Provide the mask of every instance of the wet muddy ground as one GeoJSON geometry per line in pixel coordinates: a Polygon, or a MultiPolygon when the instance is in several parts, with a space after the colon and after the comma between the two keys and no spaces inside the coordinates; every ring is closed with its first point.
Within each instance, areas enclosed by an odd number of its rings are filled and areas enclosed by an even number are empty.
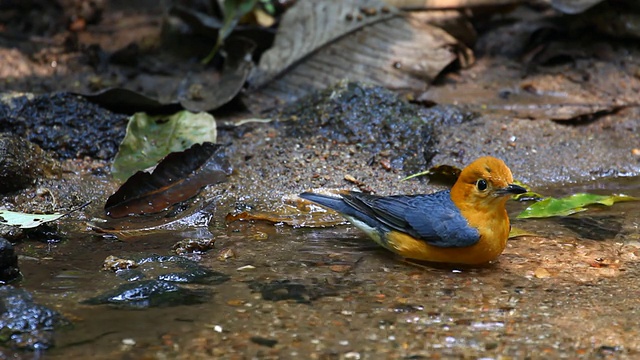
{"type": "MultiPolygon", "coordinates": [[[[51,189],[53,197],[68,201],[68,194],[88,194],[96,201],[85,210],[60,222],[61,241],[23,240],[17,246],[24,279],[17,285],[30,291],[38,302],[61,312],[72,324],[55,331],[56,346],[45,353],[47,359],[78,358],[273,358],[361,359],[376,358],[635,358],[640,352],[637,343],[638,284],[640,247],[638,232],[638,203],[622,203],[561,219],[514,221],[514,225],[535,235],[511,239],[504,254],[494,264],[474,269],[450,267],[416,267],[379,248],[356,229],[348,225],[326,228],[300,228],[264,222],[225,222],[225,215],[239,211],[292,216],[303,223],[310,215],[286,205],[295,193],[313,188],[355,188],[343,178],[348,173],[380,193],[428,192],[438,188],[421,180],[399,181],[405,174],[381,163],[396,153],[370,153],[356,144],[333,142],[314,135],[298,138],[284,136],[290,123],[255,125],[221,132],[221,142],[230,144],[228,152],[235,169],[228,182],[207,188],[192,207],[213,215],[209,226],[186,220],[174,231],[151,231],[146,235],[121,236],[121,240],[92,231],[87,222],[99,225],[103,195],[116,190],[106,171],[97,171],[86,163],[66,162],[75,172],[67,172],[63,184],[54,179],[40,184],[51,189]],[[216,247],[202,255],[185,255],[203,268],[229,275],[228,281],[217,283],[187,283],[180,286],[199,295],[196,301],[144,309],[107,305],[92,305],[84,302],[128,282],[124,277],[102,270],[104,259],[111,255],[130,260],[154,254],[173,255],[172,246],[181,239],[214,238],[216,247]],[[202,205],[202,199],[215,199],[213,208],[202,205]]],[[[523,157],[500,136],[486,152],[506,158],[517,178],[528,178],[538,193],[559,196],[580,192],[640,194],[639,177],[602,178],[587,170],[573,182],[562,183],[562,170],[552,164],[558,161],[572,162],[562,156],[539,167],[527,168],[529,160],[544,163],[544,159],[523,157]]],[[[173,261],[161,261],[138,269],[147,279],[177,270],[173,261]]],[[[499,121],[481,117],[471,121],[477,133],[505,131],[494,127],[499,121]]],[[[601,157],[600,162],[584,162],[589,170],[610,163],[601,157]]],[[[515,215],[525,204],[509,203],[510,214],[515,215]]],[[[585,128],[558,127],[574,135],[585,128]]],[[[21,206],[44,201],[32,197],[21,206]]],[[[581,144],[581,135],[569,144],[581,144]]],[[[30,358],[29,352],[15,356],[30,358]]],[[[626,163],[632,170],[638,163],[626,163]]],[[[535,125],[523,121],[520,126],[535,125]]]]}
{"type": "MultiPolygon", "coordinates": [[[[171,231],[151,231],[116,237],[96,233],[89,224],[100,224],[103,201],[117,188],[103,162],[66,160],[62,179],[49,179],[4,200],[9,204],[23,210],[48,204],[68,207],[89,200],[95,201],[84,210],[63,219],[55,231],[20,241],[16,246],[24,279],[16,285],[31,292],[37,302],[57,310],[72,323],[55,331],[56,346],[46,352],[43,358],[295,358],[342,359],[375,358],[633,358],[638,356],[637,335],[639,256],[638,203],[620,203],[611,208],[599,208],[567,219],[514,221],[514,225],[536,235],[513,239],[497,262],[478,269],[415,267],[380,249],[350,225],[327,228],[300,228],[263,222],[225,222],[225,215],[245,211],[291,217],[303,224],[310,215],[286,204],[300,191],[321,188],[357,188],[343,179],[347,173],[381,194],[427,192],[438,188],[421,179],[402,181],[414,141],[394,142],[393,135],[422,136],[424,128],[409,133],[387,128],[392,139],[375,150],[367,138],[344,142],[326,139],[350,133],[331,121],[324,125],[329,134],[286,135],[294,128],[314,127],[315,117],[295,119],[273,124],[251,124],[220,131],[219,142],[228,145],[228,154],[234,170],[228,182],[207,188],[192,204],[192,215],[203,209],[206,216],[187,217],[171,231]],[[127,283],[127,278],[101,269],[108,255],[134,260],[151,254],[173,255],[173,244],[184,239],[215,239],[215,248],[201,255],[186,255],[203,268],[228,275],[228,282],[180,284],[189,296],[150,309],[133,309],[115,305],[95,305],[84,302],[127,283]]],[[[501,156],[513,169],[516,178],[525,179],[541,194],[561,196],[584,190],[605,194],[616,191],[640,197],[640,183],[637,177],[601,177],[605,175],[637,172],[639,165],[633,154],[638,118],[617,116],[579,126],[527,120],[508,120],[485,115],[455,116],[464,110],[446,107],[432,110],[463,121],[434,128],[436,158],[441,163],[463,164],[482,154],[501,156]],[[580,149],[591,154],[576,161],[576,153],[561,149],[580,149]],[[528,134],[510,146],[510,138],[521,132],[528,134]],[[612,172],[598,169],[623,169],[612,172]]],[[[177,270],[173,261],[161,261],[141,267],[137,276],[149,279],[177,270]]],[[[361,117],[374,121],[385,113],[375,112],[361,117]]],[[[509,204],[513,215],[526,205],[515,203],[509,204]]],[[[18,353],[15,357],[30,358],[30,353],[18,353]]]]}
{"type": "MultiPolygon", "coordinates": [[[[20,245],[22,271],[26,277],[20,286],[31,291],[39,301],[63,313],[74,325],[56,331],[57,344],[44,358],[238,358],[312,358],[325,359],[390,358],[635,358],[640,352],[637,343],[638,288],[640,245],[638,241],[638,203],[626,203],[579,216],[588,224],[605,218],[604,227],[573,226],[560,220],[516,220],[514,224],[538,235],[513,239],[497,262],[482,268],[421,268],[410,265],[377,247],[351,226],[321,229],[296,228],[260,223],[215,224],[211,229],[218,249],[193,258],[203,267],[230,275],[229,281],[216,285],[186,285],[207,295],[204,303],[142,310],[114,308],[106,305],[85,305],[79,303],[124,282],[112,273],[99,270],[108,254],[128,258],[150,253],[170,254],[168,249],[185,234],[163,233],[132,239],[128,242],[103,239],[91,234],[77,235],[59,244],[24,243],[20,245]],[[220,261],[219,249],[233,249],[236,257],[220,261]],[[578,231],[591,228],[596,232],[586,236],[578,231]]],[[[632,195],[640,196],[640,183],[636,180],[608,183],[607,191],[617,187],[632,195]]],[[[601,190],[603,183],[591,183],[579,188],[550,189],[546,192],[559,194],[581,190],[601,190]]],[[[511,203],[512,215],[523,204],[511,203]]]]}

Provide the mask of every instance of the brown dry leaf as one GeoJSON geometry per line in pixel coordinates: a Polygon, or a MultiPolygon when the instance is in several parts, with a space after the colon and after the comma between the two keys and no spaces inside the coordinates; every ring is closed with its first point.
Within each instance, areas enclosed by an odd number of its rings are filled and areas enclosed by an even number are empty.
{"type": "MultiPolygon", "coordinates": [[[[249,83],[254,91],[246,103],[255,113],[287,102],[291,102],[313,91],[323,89],[332,84],[345,79],[401,90],[422,91],[446,67],[458,58],[464,67],[474,61],[472,52],[447,32],[435,26],[425,23],[424,19],[398,16],[393,9],[379,2],[368,2],[369,6],[364,8],[354,5],[359,2],[354,0],[337,4],[333,2],[311,5],[300,2],[286,13],[279,28],[282,32],[277,35],[273,48],[263,55],[259,65],[250,78],[249,83]],[[326,14],[320,17],[313,16],[314,21],[309,25],[309,12],[323,10],[326,14]],[[316,32],[327,32],[327,34],[316,34],[316,32]],[[282,75],[272,81],[278,75],[282,75]]],[[[474,35],[465,35],[473,40],[474,35]]]]}
{"type": "Polygon", "coordinates": [[[86,85],[72,91],[89,97],[100,104],[125,109],[129,106],[135,109],[142,107],[150,109],[155,109],[167,104],[179,104],[189,111],[196,112],[214,110],[227,103],[240,92],[254,64],[250,60],[250,55],[256,46],[251,42],[240,38],[229,44],[224,66],[221,71],[201,65],[194,65],[186,61],[179,64],[172,64],[167,60],[165,64],[168,69],[164,72],[152,73],[146,73],[147,69],[141,69],[140,74],[133,79],[120,79],[112,84],[103,83],[99,90],[87,89],[86,85]]]}
{"type": "Polygon", "coordinates": [[[398,11],[387,6],[382,0],[331,0],[329,1],[299,1],[283,15],[272,48],[264,53],[257,68],[252,72],[249,81],[252,87],[259,87],[264,85],[291,66],[322,46],[340,37],[366,25],[394,16],[398,11]]]}
{"type": "Polygon", "coordinates": [[[227,176],[231,174],[231,167],[221,145],[209,143],[195,144],[185,151],[171,153],[162,160],[152,173],[139,171],[128,179],[114,194],[109,197],[105,205],[106,214],[112,218],[119,218],[127,216],[149,214],[161,212],[173,205],[193,197],[198,194],[203,187],[209,184],[214,184],[226,181],[227,176]]]}
{"type": "Polygon", "coordinates": [[[443,30],[414,19],[397,17],[361,29],[323,48],[304,61],[293,68],[282,77],[268,84],[264,89],[252,94],[250,105],[254,111],[270,108],[280,103],[291,102],[308,93],[325,88],[329,85],[344,79],[378,85],[388,88],[419,91],[426,89],[431,81],[447,66],[457,59],[457,48],[467,49],[453,37],[443,30]]]}

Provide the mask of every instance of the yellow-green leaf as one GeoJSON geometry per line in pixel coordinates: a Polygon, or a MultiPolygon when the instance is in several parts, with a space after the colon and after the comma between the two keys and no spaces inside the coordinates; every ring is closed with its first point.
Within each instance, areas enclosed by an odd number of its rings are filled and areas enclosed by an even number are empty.
{"type": "Polygon", "coordinates": [[[559,199],[550,197],[533,204],[520,213],[516,218],[541,218],[557,216],[567,216],[579,212],[587,210],[585,206],[596,204],[610,206],[617,202],[628,201],[636,201],[640,199],[626,195],[621,194],[617,195],[600,195],[585,193],[580,193],[559,199]]]}
{"type": "Polygon", "coordinates": [[[48,222],[54,221],[73,212],[82,209],[91,203],[89,201],[81,206],[64,213],[59,213],[57,212],[49,214],[37,214],[18,212],[6,210],[0,210],[0,224],[12,226],[17,226],[21,228],[34,228],[48,222]]]}
{"type": "Polygon", "coordinates": [[[508,238],[510,239],[523,236],[537,236],[536,234],[521,228],[513,227],[510,230],[508,238]]]}
{"type": "Polygon", "coordinates": [[[27,213],[17,212],[6,210],[0,210],[0,223],[5,225],[16,226],[23,228],[34,228],[47,222],[54,221],[68,214],[66,213],[38,214],[31,214],[27,213]]]}
{"type": "Polygon", "coordinates": [[[515,195],[511,198],[517,201],[522,201],[535,200],[537,201],[545,198],[545,197],[538,193],[532,191],[530,186],[520,181],[516,180],[514,180],[514,184],[524,187],[527,191],[527,192],[520,194],[515,195]]]}

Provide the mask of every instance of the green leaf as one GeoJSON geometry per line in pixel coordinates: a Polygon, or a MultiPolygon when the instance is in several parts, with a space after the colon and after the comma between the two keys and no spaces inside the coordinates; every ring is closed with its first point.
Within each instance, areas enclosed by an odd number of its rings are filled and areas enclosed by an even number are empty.
{"type": "Polygon", "coordinates": [[[201,60],[203,64],[207,64],[212,60],[223,44],[225,39],[229,36],[241,18],[252,11],[256,6],[258,0],[224,0],[224,20],[222,28],[219,29],[218,34],[217,41],[214,47],[205,59],[201,60]]]}
{"type": "Polygon", "coordinates": [[[274,0],[260,0],[260,2],[267,13],[271,15],[275,15],[275,7],[273,3],[274,0]]]}
{"type": "Polygon", "coordinates": [[[119,151],[114,160],[112,171],[115,178],[124,180],[136,172],[153,166],[170,152],[183,151],[196,143],[210,142],[215,143],[217,135],[215,119],[209,113],[192,113],[188,111],[181,111],[173,115],[151,116],[144,113],[134,114],[129,120],[125,137],[120,146],[119,151]]]}
{"type": "Polygon", "coordinates": [[[586,206],[594,204],[598,204],[610,206],[617,202],[628,201],[636,201],[640,199],[622,194],[609,196],[584,193],[580,193],[559,199],[550,197],[533,204],[516,217],[521,219],[528,218],[541,218],[557,216],[567,216],[578,212],[587,211],[586,206]]]}
{"type": "Polygon", "coordinates": [[[16,226],[24,229],[27,228],[34,228],[47,222],[54,221],[68,214],[68,213],[37,214],[31,214],[19,212],[10,211],[6,210],[0,210],[1,223],[5,225],[16,226]]]}

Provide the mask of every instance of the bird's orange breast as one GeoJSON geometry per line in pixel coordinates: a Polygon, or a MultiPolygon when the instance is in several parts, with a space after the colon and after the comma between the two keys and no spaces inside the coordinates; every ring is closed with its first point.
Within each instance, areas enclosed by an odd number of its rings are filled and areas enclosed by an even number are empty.
{"type": "Polygon", "coordinates": [[[394,231],[389,232],[386,237],[389,249],[404,257],[414,259],[433,262],[455,263],[472,265],[485,263],[497,258],[505,249],[510,228],[509,219],[504,206],[485,208],[482,212],[471,208],[462,207],[461,211],[471,227],[477,229],[480,234],[480,239],[476,244],[466,247],[437,247],[415,238],[405,233],[394,231]]]}
{"type": "Polygon", "coordinates": [[[467,264],[472,265],[485,263],[495,259],[501,254],[505,247],[508,234],[504,238],[496,239],[498,238],[490,239],[482,235],[478,243],[468,247],[449,248],[433,246],[421,240],[416,239],[407,234],[396,231],[392,231],[386,235],[388,247],[394,252],[404,257],[418,260],[434,262],[452,263],[467,264]]]}

